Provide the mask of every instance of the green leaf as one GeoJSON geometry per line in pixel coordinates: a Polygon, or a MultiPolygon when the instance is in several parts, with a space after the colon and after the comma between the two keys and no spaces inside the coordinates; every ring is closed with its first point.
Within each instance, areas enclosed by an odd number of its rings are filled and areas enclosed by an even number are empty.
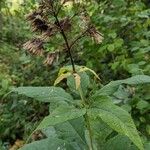
{"type": "MultiPolygon", "coordinates": [[[[83,66],[79,66],[75,65],[76,71],[77,73],[81,72],[85,72],[88,71],[92,73],[92,75],[93,73],[95,77],[100,80],[99,76],[97,75],[95,71],[87,67],[83,66]]],[[[73,73],[72,68],[72,66],[64,66],[66,67],[62,67],[59,72],[58,75],[59,76],[63,74],[65,74],[69,72],[69,73],[73,73]]]]}
{"type": "Polygon", "coordinates": [[[91,109],[90,108],[88,114],[94,117],[98,117],[100,118],[114,130],[121,134],[128,136],[131,141],[141,150],[143,150],[143,145],[137,131],[133,121],[130,115],[130,114],[121,108],[113,104],[109,98],[105,96],[95,96],[97,97],[93,97],[94,102],[91,109]]]}
{"type": "Polygon", "coordinates": [[[112,81],[106,85],[96,92],[96,95],[110,95],[112,94],[118,89],[119,85],[123,84],[134,85],[143,84],[150,83],[150,76],[144,75],[135,75],[137,76],[133,76],[133,77],[122,80],[112,81]]]}
{"type": "Polygon", "coordinates": [[[97,75],[95,71],[87,67],[83,66],[82,65],[79,71],[80,72],[88,71],[92,73],[96,78],[100,80],[99,76],[97,75]]]}
{"type": "Polygon", "coordinates": [[[54,126],[54,125],[62,123],[67,121],[70,120],[81,117],[82,116],[86,113],[86,109],[77,109],[73,107],[65,106],[61,106],[59,107],[52,112],[49,116],[45,117],[38,127],[37,126],[37,130],[39,129],[43,129],[48,127],[50,126],[54,126]]]}
{"type": "MultiPolygon", "coordinates": [[[[89,86],[90,82],[89,77],[86,72],[82,72],[78,73],[81,79],[81,83],[80,84],[84,94],[86,94],[88,86],[89,86]]],[[[68,77],[67,80],[67,85],[69,86],[70,90],[74,92],[75,93],[77,93],[76,87],[76,83],[73,75],[72,75],[68,77]]]]}
{"type": "Polygon", "coordinates": [[[51,87],[19,87],[14,89],[13,92],[17,92],[18,94],[25,95],[25,96],[33,98],[39,101],[46,102],[64,101],[72,101],[73,99],[70,94],[66,93],[64,89],[63,91],[63,89],[58,87],[53,87],[53,86],[51,87]]]}
{"type": "Polygon", "coordinates": [[[66,141],[56,138],[49,138],[42,140],[33,142],[24,146],[18,150],[51,150],[49,149],[54,150],[58,150],[67,149],[71,148],[72,150],[71,142],[69,145],[66,141]]]}
{"type": "Polygon", "coordinates": [[[100,148],[101,147],[107,142],[106,141],[108,137],[113,131],[108,125],[99,118],[95,119],[96,118],[90,118],[91,129],[93,132],[94,137],[97,142],[100,148]]]}
{"type": "Polygon", "coordinates": [[[112,0],[112,2],[115,6],[120,7],[126,4],[125,0],[112,0]]]}
{"type": "Polygon", "coordinates": [[[78,147],[74,150],[78,149],[76,150],[81,150],[85,149],[86,145],[87,146],[85,138],[85,126],[83,117],[81,117],[76,119],[75,119],[59,124],[50,127],[42,130],[43,133],[49,138],[49,137],[51,138],[58,137],[68,142],[69,143],[73,143],[75,144],[76,142],[76,147],[78,147]]]}
{"type": "Polygon", "coordinates": [[[110,52],[114,51],[115,48],[114,44],[109,44],[107,48],[110,52]]]}
{"type": "Polygon", "coordinates": [[[87,148],[87,144],[85,138],[85,125],[83,117],[79,117],[81,118],[74,119],[61,124],[59,124],[54,127],[56,131],[56,134],[63,139],[69,142],[69,143],[74,142],[78,143],[76,144],[82,149],[80,150],[85,149],[86,146],[87,148]]]}
{"type": "Polygon", "coordinates": [[[150,105],[147,101],[141,100],[136,104],[136,108],[142,110],[142,109],[146,109],[146,108],[150,107],[150,105]]]}
{"type": "Polygon", "coordinates": [[[145,150],[149,150],[150,148],[150,142],[149,142],[145,144],[145,150]]]}
{"type": "Polygon", "coordinates": [[[128,138],[128,137],[122,135],[118,135],[112,138],[107,141],[104,147],[104,150],[136,150],[138,149],[134,146],[133,146],[131,142],[128,138]]]}

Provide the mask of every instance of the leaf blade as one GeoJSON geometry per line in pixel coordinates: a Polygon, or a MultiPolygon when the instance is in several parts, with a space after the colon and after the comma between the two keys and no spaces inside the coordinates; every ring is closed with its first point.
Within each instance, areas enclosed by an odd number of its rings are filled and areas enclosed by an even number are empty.
{"type": "Polygon", "coordinates": [[[128,136],[131,141],[141,150],[143,150],[143,145],[137,131],[133,121],[130,115],[126,111],[119,107],[113,104],[109,98],[104,96],[95,97],[95,101],[96,101],[93,105],[93,106],[89,111],[89,115],[96,116],[100,118],[114,130],[124,135],[128,136]]]}
{"type": "Polygon", "coordinates": [[[86,109],[78,109],[71,107],[65,107],[67,106],[63,107],[61,106],[58,108],[48,116],[43,119],[43,120],[37,128],[36,130],[47,128],[47,127],[56,125],[70,120],[81,117],[82,116],[86,113],[86,109]]]}
{"type": "Polygon", "coordinates": [[[119,86],[119,85],[123,84],[134,85],[143,84],[150,83],[150,76],[144,75],[138,75],[122,80],[112,81],[106,85],[96,92],[96,95],[110,95],[114,93],[117,89],[119,86]]]}
{"type": "Polygon", "coordinates": [[[72,96],[66,92],[62,88],[56,87],[50,86],[52,87],[20,87],[13,89],[12,93],[13,92],[16,92],[21,95],[24,95],[28,97],[33,98],[39,101],[43,102],[47,102],[62,101],[69,101],[69,102],[73,100],[72,96]]]}

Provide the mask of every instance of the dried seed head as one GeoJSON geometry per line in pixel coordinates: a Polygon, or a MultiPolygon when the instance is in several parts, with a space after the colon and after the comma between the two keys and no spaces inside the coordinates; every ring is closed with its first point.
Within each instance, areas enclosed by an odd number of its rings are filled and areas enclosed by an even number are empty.
{"type": "Polygon", "coordinates": [[[30,13],[26,16],[27,20],[31,22],[31,24],[33,31],[38,31],[45,32],[46,31],[48,27],[47,23],[44,19],[44,17],[42,13],[43,10],[39,10],[35,11],[31,13],[30,13]]]}
{"type": "Polygon", "coordinates": [[[28,14],[25,16],[28,21],[33,21],[36,17],[37,15],[41,15],[37,12],[36,11],[32,12],[28,14]]]}
{"type": "Polygon", "coordinates": [[[38,9],[33,11],[34,12],[31,12],[25,16],[28,21],[32,21],[38,16],[43,17],[44,16],[43,9],[44,11],[43,6],[40,5],[38,9]]]}
{"type": "Polygon", "coordinates": [[[40,56],[44,55],[43,54],[44,49],[43,46],[43,41],[40,40],[42,39],[34,39],[32,40],[31,40],[27,42],[23,45],[23,48],[27,50],[32,54],[40,56]]]}
{"type": "MultiPolygon", "coordinates": [[[[67,31],[71,29],[71,22],[69,18],[67,17],[65,18],[61,20],[60,19],[60,24],[61,28],[65,31],[67,31]]],[[[55,24],[57,25],[56,22],[55,24]]]]}
{"type": "Polygon", "coordinates": [[[57,58],[58,60],[59,52],[57,51],[50,53],[47,55],[47,57],[44,62],[44,65],[50,65],[50,67],[57,58]]]}
{"type": "Polygon", "coordinates": [[[56,26],[52,25],[49,25],[48,29],[44,32],[43,33],[41,36],[42,41],[43,40],[47,40],[52,36],[56,34],[58,30],[56,26]]]}
{"type": "Polygon", "coordinates": [[[33,31],[39,31],[43,32],[47,31],[48,27],[47,23],[45,22],[47,21],[42,20],[42,18],[38,16],[38,17],[31,22],[32,27],[33,31]]]}
{"type": "Polygon", "coordinates": [[[86,11],[84,9],[84,13],[83,11],[80,16],[82,23],[83,21],[84,26],[86,26],[86,27],[90,24],[91,20],[90,17],[86,11]]]}
{"type": "Polygon", "coordinates": [[[101,33],[93,26],[91,27],[89,27],[88,32],[90,35],[94,40],[97,44],[98,44],[102,43],[103,37],[101,33]]]}

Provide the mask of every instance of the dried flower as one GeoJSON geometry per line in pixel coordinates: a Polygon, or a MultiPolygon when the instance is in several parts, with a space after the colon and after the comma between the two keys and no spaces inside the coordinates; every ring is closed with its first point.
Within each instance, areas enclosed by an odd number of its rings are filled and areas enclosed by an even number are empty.
{"type": "Polygon", "coordinates": [[[33,12],[32,12],[26,15],[26,19],[29,21],[32,21],[37,17],[35,16],[39,15],[41,14],[36,11],[35,11],[33,12]]]}
{"type": "Polygon", "coordinates": [[[47,56],[47,57],[44,62],[44,65],[52,65],[55,60],[58,59],[59,53],[58,51],[54,51],[56,52],[49,53],[47,56]]]}
{"type": "Polygon", "coordinates": [[[38,10],[40,11],[35,11],[32,13],[30,13],[26,16],[27,20],[31,22],[32,27],[33,31],[38,31],[45,32],[48,28],[47,22],[45,21],[43,17],[42,10],[38,10]]]}
{"type": "MultiPolygon", "coordinates": [[[[65,18],[61,20],[60,19],[60,24],[61,28],[65,31],[67,31],[71,29],[71,23],[69,18],[67,17],[65,18]]],[[[56,22],[55,24],[57,25],[56,22]]]]}
{"type": "Polygon", "coordinates": [[[88,27],[91,21],[90,17],[86,11],[84,10],[81,14],[80,16],[82,24],[84,25],[82,26],[88,27]]]}
{"type": "Polygon", "coordinates": [[[48,39],[52,36],[56,34],[58,30],[56,27],[57,26],[51,25],[49,25],[47,30],[46,31],[42,33],[41,38],[43,40],[47,40],[48,39]]]}
{"type": "Polygon", "coordinates": [[[63,0],[59,1],[53,0],[41,0],[40,4],[38,8],[38,9],[33,12],[28,14],[26,17],[27,19],[31,24],[33,31],[39,31],[42,33],[39,33],[38,38],[35,38],[29,41],[24,44],[24,48],[26,49],[32,54],[46,57],[44,63],[46,65],[52,65],[55,60],[58,59],[59,53],[58,51],[52,52],[53,53],[48,53],[44,52],[44,48],[43,46],[44,42],[49,42],[50,38],[58,33],[60,33],[62,36],[65,42],[62,49],[69,55],[73,69],[74,73],[76,71],[75,70],[73,58],[71,52],[72,46],[79,40],[87,34],[91,36],[96,42],[97,43],[101,43],[103,38],[102,35],[91,23],[90,17],[86,11],[84,7],[82,8],[81,20],[81,28],[85,28],[84,29],[81,35],[77,36],[77,38],[70,44],[68,37],[65,32],[70,31],[71,31],[72,26],[72,22],[71,21],[74,17],[75,16],[79,15],[81,12],[76,13],[70,18],[71,17],[66,17],[59,20],[59,19],[58,15],[62,7],[69,2],[69,3],[74,4],[80,3],[80,0],[63,0]],[[55,22],[50,22],[49,15],[53,16],[55,20],[55,22]],[[60,1],[60,6],[59,4],[60,1]]]}
{"type": "Polygon", "coordinates": [[[90,28],[89,26],[88,32],[90,35],[94,40],[97,44],[98,44],[102,43],[103,37],[101,33],[93,26],[91,26],[90,28]]]}
{"type": "Polygon", "coordinates": [[[43,54],[43,49],[44,51],[43,45],[43,41],[40,40],[42,39],[36,38],[38,39],[33,39],[27,42],[23,45],[23,48],[27,50],[32,54],[40,56],[44,55],[43,54]]]}
{"type": "Polygon", "coordinates": [[[31,24],[32,24],[32,27],[33,31],[39,31],[43,32],[47,31],[48,27],[47,23],[45,22],[47,21],[41,20],[43,19],[39,17],[35,19],[34,19],[31,24]]]}

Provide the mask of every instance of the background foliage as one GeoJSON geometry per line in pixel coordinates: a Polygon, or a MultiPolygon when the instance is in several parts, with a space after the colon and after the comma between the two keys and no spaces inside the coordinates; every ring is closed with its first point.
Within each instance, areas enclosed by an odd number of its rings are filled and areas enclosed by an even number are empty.
{"type": "MultiPolygon", "coordinates": [[[[18,1],[21,3],[17,3],[1,0],[0,5],[0,81],[0,141],[3,148],[14,144],[17,139],[24,141],[41,118],[46,115],[47,106],[36,102],[28,101],[26,97],[22,97],[20,101],[15,94],[13,96],[6,98],[2,97],[13,87],[24,85],[32,85],[36,86],[51,85],[56,78],[56,74],[58,71],[59,67],[69,63],[65,55],[60,58],[61,62],[57,62],[51,67],[46,67],[42,64],[42,60],[39,58],[32,58],[27,52],[22,49],[22,44],[33,35],[29,30],[29,26],[25,19],[24,15],[26,14],[36,7],[37,2],[33,0],[27,1],[18,1]],[[37,114],[37,109],[39,110],[37,114]]],[[[150,75],[150,57],[149,53],[150,49],[150,4],[149,0],[104,0],[100,1],[98,0],[93,3],[87,2],[87,10],[91,17],[93,22],[104,35],[104,42],[100,45],[95,45],[92,41],[88,42],[86,38],[82,40],[78,44],[79,49],[74,53],[76,64],[81,64],[93,69],[98,73],[101,78],[103,83],[105,84],[112,80],[128,78],[133,75],[142,74],[150,75]]],[[[149,94],[150,86],[126,87],[125,89],[121,85],[119,89],[114,95],[114,102],[121,106],[132,114],[137,127],[141,133],[141,135],[145,140],[149,140],[150,136],[150,117],[149,113],[150,109],[150,92],[149,94]]],[[[53,49],[55,45],[52,44],[47,47],[53,49]]]]}

